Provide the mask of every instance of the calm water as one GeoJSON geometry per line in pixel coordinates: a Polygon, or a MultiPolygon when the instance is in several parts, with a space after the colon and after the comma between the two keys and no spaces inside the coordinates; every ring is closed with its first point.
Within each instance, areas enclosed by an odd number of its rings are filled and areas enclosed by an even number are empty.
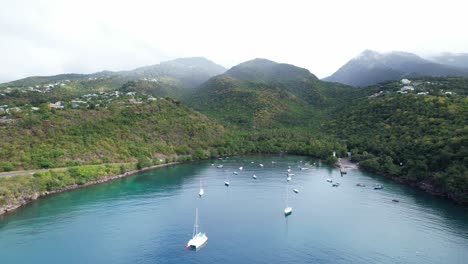
{"type": "Polygon", "coordinates": [[[349,170],[347,175],[341,178],[338,169],[322,166],[300,171],[298,166],[312,161],[306,157],[292,156],[245,156],[162,168],[112,182],[45,198],[0,219],[0,263],[213,263],[437,263],[468,263],[468,210],[422,193],[357,170],[349,170]],[[191,238],[196,207],[199,208],[201,229],[209,238],[207,245],[197,252],[185,249],[184,244],[191,238]],[[294,213],[285,219],[283,213],[286,201],[286,170],[289,165],[295,175],[290,183],[289,203],[294,213]],[[198,198],[200,178],[206,191],[202,199],[198,198]],[[326,178],[342,183],[338,188],[331,187],[326,178]],[[385,190],[373,190],[374,183],[383,183],[385,190]],[[241,165],[245,169],[237,175],[233,174],[241,165]],[[355,187],[357,182],[365,183],[368,187],[355,187]],[[231,187],[223,186],[228,175],[231,187]],[[224,164],[224,169],[216,169],[217,164],[224,164]],[[299,189],[299,194],[292,193],[293,188],[299,189]],[[255,172],[258,180],[251,178],[255,172]],[[391,202],[395,197],[400,203],[391,202]]]}

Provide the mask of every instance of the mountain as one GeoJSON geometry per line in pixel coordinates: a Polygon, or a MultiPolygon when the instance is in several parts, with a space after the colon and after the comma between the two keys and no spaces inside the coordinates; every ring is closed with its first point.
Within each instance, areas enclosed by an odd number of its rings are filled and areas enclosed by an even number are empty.
{"type": "Polygon", "coordinates": [[[128,72],[120,72],[120,74],[127,74],[130,76],[138,77],[155,78],[163,76],[168,76],[179,80],[184,87],[193,88],[203,83],[211,77],[224,73],[227,69],[213,62],[202,57],[194,57],[192,58],[181,58],[165,62],[155,65],[138,68],[128,72]]]}
{"type": "Polygon", "coordinates": [[[138,68],[130,71],[122,71],[116,72],[106,71],[90,74],[64,74],[53,76],[40,76],[30,77],[8,83],[0,84],[0,103],[6,104],[14,102],[16,104],[27,103],[32,98],[39,103],[52,100],[71,98],[87,94],[117,90],[126,84],[126,91],[133,91],[141,88],[148,94],[156,96],[167,96],[178,97],[203,83],[211,77],[223,73],[225,69],[211,61],[200,57],[194,58],[182,58],[160,63],[155,65],[138,68]]]}
{"type": "Polygon", "coordinates": [[[270,128],[290,126],[306,127],[312,124],[316,124],[322,108],[336,101],[337,97],[327,96],[338,89],[345,90],[353,90],[336,84],[330,85],[321,81],[307,70],[293,65],[273,62],[265,59],[255,59],[240,64],[231,68],[224,74],[212,78],[197,88],[191,96],[184,101],[197,110],[226,124],[244,128],[270,128]]]}
{"type": "Polygon", "coordinates": [[[401,52],[379,53],[375,51],[367,50],[351,60],[330,76],[323,79],[325,81],[341,83],[354,86],[365,86],[385,81],[422,76],[468,76],[468,70],[451,66],[439,64],[422,58],[414,54],[405,52],[401,52]]]}
{"type": "Polygon", "coordinates": [[[435,56],[429,57],[428,59],[438,63],[451,66],[468,69],[468,54],[466,53],[451,53],[445,52],[447,53],[442,53],[435,56]]]}
{"type": "Polygon", "coordinates": [[[468,203],[468,172],[466,158],[468,154],[467,111],[468,79],[460,77],[425,77],[411,80],[411,84],[404,84],[399,81],[391,81],[367,87],[361,89],[360,93],[367,92],[367,96],[362,96],[351,101],[335,112],[329,115],[329,120],[324,129],[345,141],[348,148],[352,153],[352,160],[359,163],[361,168],[380,173],[401,182],[411,185],[440,196],[445,196],[462,203],[468,203]],[[410,85],[415,89],[411,91],[404,91],[403,87],[410,85]]]}

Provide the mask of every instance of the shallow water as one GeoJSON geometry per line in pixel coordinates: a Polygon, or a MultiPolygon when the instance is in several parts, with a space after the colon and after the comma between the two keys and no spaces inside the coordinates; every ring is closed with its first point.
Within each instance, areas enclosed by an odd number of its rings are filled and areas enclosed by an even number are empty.
{"type": "Polygon", "coordinates": [[[315,162],[309,158],[298,156],[243,156],[217,160],[185,164],[153,170],[115,181],[41,199],[0,219],[0,263],[280,263],[468,263],[468,210],[446,201],[358,170],[351,170],[342,178],[336,168],[310,165],[308,171],[297,168],[315,162]],[[200,230],[206,232],[209,239],[207,244],[197,252],[188,250],[183,247],[191,237],[197,206],[199,210],[200,230]],[[293,207],[293,214],[285,218],[283,212],[286,202],[286,170],[289,165],[294,175],[288,187],[289,205],[293,207]],[[206,194],[201,199],[197,196],[201,179],[206,194]],[[327,178],[340,183],[339,188],[332,187],[327,178]],[[377,182],[385,186],[383,190],[372,189],[377,182]],[[368,187],[356,187],[357,182],[364,183],[368,187]],[[230,187],[223,186],[228,176],[230,187]],[[291,191],[295,188],[300,189],[298,195],[291,191]],[[225,165],[221,170],[215,167],[219,164],[225,165]],[[257,180],[252,178],[253,173],[257,175],[257,180]],[[399,198],[399,203],[391,202],[399,198]]]}

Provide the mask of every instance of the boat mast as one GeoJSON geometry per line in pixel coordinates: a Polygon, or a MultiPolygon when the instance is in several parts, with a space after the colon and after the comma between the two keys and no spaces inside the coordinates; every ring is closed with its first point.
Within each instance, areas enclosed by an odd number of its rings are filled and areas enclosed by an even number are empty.
{"type": "Polygon", "coordinates": [[[196,217],[195,222],[194,229],[195,233],[194,231],[194,237],[197,233],[198,235],[198,208],[196,208],[196,217]]]}
{"type": "Polygon", "coordinates": [[[195,236],[198,232],[198,208],[196,208],[196,214],[194,227],[193,232],[193,237],[195,237],[195,236]]]}

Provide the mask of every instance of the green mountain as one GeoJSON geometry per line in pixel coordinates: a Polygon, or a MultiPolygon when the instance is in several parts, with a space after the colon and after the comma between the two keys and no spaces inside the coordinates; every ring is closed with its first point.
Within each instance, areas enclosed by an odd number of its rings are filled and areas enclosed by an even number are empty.
{"type": "Polygon", "coordinates": [[[149,94],[156,96],[164,96],[179,97],[193,89],[213,76],[223,73],[225,69],[209,60],[202,58],[181,58],[150,66],[138,68],[131,71],[124,71],[116,72],[106,71],[90,74],[65,74],[53,76],[43,76],[31,77],[7,83],[0,84],[0,104],[6,104],[21,105],[27,103],[32,103],[35,105],[49,101],[55,101],[77,97],[88,94],[118,90],[125,86],[123,91],[136,91],[149,94]]]}
{"type": "Polygon", "coordinates": [[[317,126],[326,110],[334,107],[349,94],[353,91],[344,85],[327,83],[321,81],[307,70],[288,64],[282,64],[264,59],[255,59],[240,64],[228,70],[225,74],[214,77],[194,90],[193,94],[184,101],[197,110],[226,124],[245,129],[251,129],[289,127],[309,127],[317,126]]]}
{"type": "MultiPolygon", "coordinates": [[[[311,155],[332,163],[337,160],[330,156],[334,150],[340,158],[351,150],[353,160],[360,163],[361,167],[463,203],[468,203],[467,123],[468,109],[468,79],[461,77],[428,77],[399,81],[389,81],[362,88],[321,81],[305,69],[262,59],[256,59],[238,65],[221,74],[210,78],[198,86],[189,86],[189,72],[183,76],[155,70],[157,77],[142,77],[153,69],[144,68],[137,71],[138,78],[118,83],[118,78],[83,80],[81,76],[68,76],[69,81],[47,92],[28,92],[15,88],[7,91],[4,85],[0,93],[0,132],[0,166],[0,170],[138,161],[143,164],[154,164],[161,159],[196,159],[228,154],[259,153],[290,153],[311,155]],[[60,106],[43,103],[62,101],[60,106]],[[98,87],[103,90],[91,95],[98,87]],[[169,97],[180,98],[180,102],[169,97]]],[[[178,68],[179,61],[168,68],[178,68]]]]}
{"type": "Polygon", "coordinates": [[[396,180],[413,185],[435,194],[449,197],[454,200],[464,203],[468,203],[468,133],[467,127],[468,105],[468,79],[458,77],[448,78],[436,77],[411,80],[411,83],[391,82],[384,83],[366,88],[367,95],[354,100],[331,116],[330,121],[327,125],[327,131],[346,141],[347,147],[352,153],[352,159],[360,164],[363,168],[388,175],[396,180]],[[407,90],[408,86],[415,90],[407,90]]]}

